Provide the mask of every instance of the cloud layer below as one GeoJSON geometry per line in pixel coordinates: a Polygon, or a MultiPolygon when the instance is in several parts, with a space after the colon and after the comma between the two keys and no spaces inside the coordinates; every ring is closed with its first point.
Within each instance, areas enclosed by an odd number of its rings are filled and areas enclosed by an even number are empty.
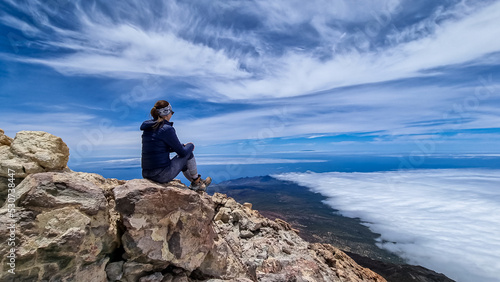
{"type": "Polygon", "coordinates": [[[463,282],[486,281],[497,281],[500,270],[500,213],[500,170],[447,169],[362,173],[293,173],[274,175],[276,179],[293,181],[327,197],[326,203],[349,217],[359,217],[372,231],[381,234],[378,245],[409,259],[410,263],[418,264],[442,273],[455,280],[463,282]]]}

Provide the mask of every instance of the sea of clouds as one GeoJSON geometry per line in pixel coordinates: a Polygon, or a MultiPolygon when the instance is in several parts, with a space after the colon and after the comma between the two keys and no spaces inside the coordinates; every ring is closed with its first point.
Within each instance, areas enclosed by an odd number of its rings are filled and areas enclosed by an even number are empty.
{"type": "Polygon", "coordinates": [[[327,197],[325,203],[338,210],[344,215],[350,217],[359,217],[373,232],[381,234],[378,243],[379,247],[387,249],[405,258],[412,264],[417,264],[442,273],[457,281],[499,281],[500,269],[500,170],[464,169],[433,169],[431,170],[419,170],[354,173],[333,172],[325,173],[292,173],[273,175],[277,179],[295,182],[327,197]]]}

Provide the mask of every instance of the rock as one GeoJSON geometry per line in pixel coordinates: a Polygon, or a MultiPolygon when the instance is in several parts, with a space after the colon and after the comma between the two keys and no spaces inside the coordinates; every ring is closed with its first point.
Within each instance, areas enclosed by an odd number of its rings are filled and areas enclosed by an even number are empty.
{"type": "Polygon", "coordinates": [[[251,203],[247,203],[247,202],[243,204],[243,206],[249,209],[252,209],[252,204],[251,203]]]}
{"type": "Polygon", "coordinates": [[[147,275],[147,273],[152,271],[154,268],[154,266],[150,264],[139,263],[137,262],[132,261],[128,262],[125,262],[123,266],[123,271],[124,275],[122,279],[119,281],[128,282],[136,282],[141,277],[147,275]]]}
{"type": "Polygon", "coordinates": [[[107,275],[108,280],[113,281],[119,280],[122,278],[123,274],[123,267],[124,261],[120,261],[118,262],[114,262],[110,263],[107,265],[105,270],[107,275]]]}
{"type": "Polygon", "coordinates": [[[214,216],[213,203],[210,197],[205,194],[199,194],[186,188],[181,184],[172,182],[162,185],[146,180],[132,180],[113,189],[116,202],[116,210],[121,214],[126,230],[122,237],[122,242],[129,260],[136,261],[153,265],[155,271],[160,271],[172,264],[188,271],[192,271],[199,267],[214,243],[214,234],[211,225],[214,216]]]}
{"type": "Polygon", "coordinates": [[[240,209],[236,209],[231,212],[231,216],[234,222],[239,222],[245,219],[245,213],[240,209]]]}
{"type": "Polygon", "coordinates": [[[107,281],[107,278],[105,270],[106,265],[109,260],[110,259],[106,257],[96,262],[88,265],[82,266],[82,267],[76,274],[75,272],[74,281],[107,281]]]}
{"type": "Polygon", "coordinates": [[[9,174],[13,175],[14,182],[17,184],[30,174],[42,172],[68,170],[67,165],[69,154],[69,149],[62,139],[48,133],[39,131],[19,131],[14,139],[4,135],[4,131],[0,128],[0,205],[4,205],[4,200],[7,193],[7,189],[9,174]]]}
{"type": "Polygon", "coordinates": [[[336,248],[328,244],[314,243],[316,244],[310,244],[310,249],[314,251],[318,259],[325,262],[329,266],[336,269],[337,274],[341,279],[341,281],[387,281],[376,273],[369,269],[364,268],[359,265],[351,258],[343,252],[336,248]]]}
{"type": "MultiPolygon", "coordinates": [[[[105,281],[106,277],[105,267],[108,260],[108,255],[114,251],[120,243],[115,226],[111,224],[107,201],[101,188],[88,181],[81,179],[78,173],[67,172],[63,173],[48,172],[30,175],[20,184],[16,190],[16,245],[17,251],[16,272],[22,277],[31,277],[35,280],[68,280],[81,281],[93,276],[94,281],[105,281]]],[[[6,203],[0,211],[0,240],[5,242],[9,236],[9,231],[4,227],[10,222],[6,203]]],[[[7,244],[0,244],[0,253],[6,253],[7,244]]],[[[5,275],[1,273],[0,280],[4,281],[5,275]]],[[[5,263],[5,257],[2,257],[2,263],[5,263]]]]}
{"type": "Polygon", "coordinates": [[[4,134],[4,130],[0,129],[0,146],[4,145],[9,146],[10,146],[13,140],[12,138],[7,136],[4,134]]]}
{"type": "Polygon", "coordinates": [[[22,179],[18,178],[13,178],[13,179],[5,177],[0,177],[0,208],[4,204],[8,196],[9,192],[9,185],[14,188],[18,188],[16,187],[21,183],[22,179]]]}
{"type": "Polygon", "coordinates": [[[19,156],[25,157],[35,162],[45,170],[61,170],[65,168],[67,164],[69,156],[69,149],[62,139],[46,132],[36,131],[22,131],[17,133],[11,145],[11,151],[15,154],[19,156]]]}
{"type": "Polygon", "coordinates": [[[242,230],[244,231],[241,231],[240,236],[240,238],[245,239],[247,239],[252,237],[255,235],[250,231],[246,230],[242,230]]]}
{"type": "Polygon", "coordinates": [[[48,133],[39,131],[20,131],[10,143],[10,147],[7,145],[10,141],[4,141],[0,151],[0,176],[7,177],[6,172],[8,168],[13,169],[16,173],[16,177],[23,178],[32,173],[52,171],[60,171],[66,168],[69,156],[69,148],[60,138],[48,133]]]}
{"type": "Polygon", "coordinates": [[[162,272],[156,272],[152,274],[147,276],[141,277],[139,280],[139,282],[162,282],[162,281],[164,277],[161,273],[162,272]]]}
{"type": "Polygon", "coordinates": [[[292,230],[292,228],[290,224],[281,219],[277,218],[276,217],[275,221],[281,228],[288,231],[288,230],[292,230]]]}
{"type": "Polygon", "coordinates": [[[216,215],[214,219],[215,221],[220,220],[225,223],[229,222],[230,218],[231,209],[227,208],[224,207],[223,209],[222,207],[216,215]]]}
{"type": "Polygon", "coordinates": [[[212,199],[214,203],[214,208],[215,210],[218,206],[222,206],[225,205],[228,199],[227,195],[219,193],[214,193],[214,196],[213,194],[212,199]]]}

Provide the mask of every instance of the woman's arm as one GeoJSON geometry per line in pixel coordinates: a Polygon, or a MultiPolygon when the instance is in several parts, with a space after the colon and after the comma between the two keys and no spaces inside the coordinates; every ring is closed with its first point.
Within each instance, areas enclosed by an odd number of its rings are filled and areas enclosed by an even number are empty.
{"type": "Polygon", "coordinates": [[[180,142],[176,134],[176,132],[174,128],[170,126],[164,126],[162,129],[164,130],[164,134],[162,134],[162,138],[170,147],[175,152],[180,156],[178,157],[183,157],[191,153],[194,149],[194,145],[191,143],[186,144],[186,146],[180,143],[180,142]]]}

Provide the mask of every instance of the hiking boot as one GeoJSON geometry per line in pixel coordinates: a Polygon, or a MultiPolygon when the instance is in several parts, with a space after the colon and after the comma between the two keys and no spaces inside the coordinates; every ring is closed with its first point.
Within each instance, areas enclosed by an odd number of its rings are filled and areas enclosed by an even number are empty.
{"type": "Polygon", "coordinates": [[[206,191],[206,187],[208,187],[211,183],[211,178],[209,177],[205,178],[207,179],[202,179],[200,174],[195,180],[192,181],[190,187],[189,185],[189,189],[197,191],[206,191]]]}

